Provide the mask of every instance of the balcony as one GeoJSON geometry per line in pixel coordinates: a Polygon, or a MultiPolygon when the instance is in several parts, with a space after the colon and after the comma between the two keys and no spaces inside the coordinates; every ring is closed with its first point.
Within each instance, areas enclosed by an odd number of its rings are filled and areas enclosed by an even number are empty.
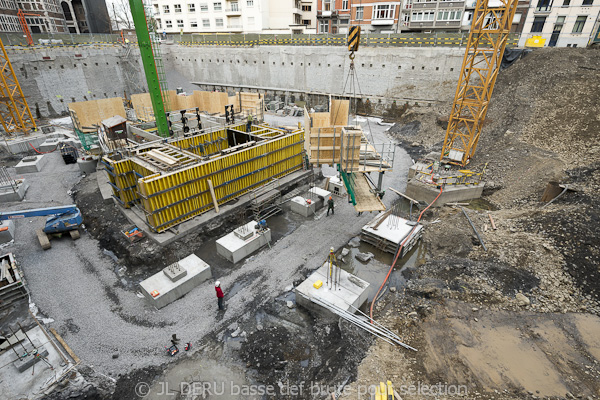
{"type": "Polygon", "coordinates": [[[534,14],[540,14],[544,15],[546,14],[550,14],[550,13],[552,9],[552,5],[542,5],[544,6],[539,6],[534,9],[534,14]]]}
{"type": "Polygon", "coordinates": [[[378,26],[393,25],[395,22],[394,18],[383,18],[379,19],[372,19],[371,24],[371,25],[378,26]]]}
{"type": "Polygon", "coordinates": [[[319,10],[317,12],[317,18],[330,18],[336,16],[337,16],[337,10],[332,11],[330,10],[327,11],[319,10]]]}
{"type": "Polygon", "coordinates": [[[234,8],[231,8],[225,9],[225,15],[228,16],[241,16],[242,12],[240,8],[238,7],[234,8]]]}
{"type": "Polygon", "coordinates": [[[229,25],[227,26],[227,30],[230,32],[242,32],[243,30],[243,26],[239,24],[234,24],[236,25],[229,25]]]}

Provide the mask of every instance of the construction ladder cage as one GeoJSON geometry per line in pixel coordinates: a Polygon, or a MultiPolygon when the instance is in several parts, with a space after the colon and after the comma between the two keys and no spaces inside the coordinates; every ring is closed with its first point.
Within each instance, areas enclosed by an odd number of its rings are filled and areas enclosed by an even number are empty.
{"type": "Polygon", "coordinates": [[[281,192],[280,179],[274,177],[271,181],[257,188],[250,191],[250,209],[256,222],[266,219],[281,212],[281,199],[282,195],[281,192]]]}

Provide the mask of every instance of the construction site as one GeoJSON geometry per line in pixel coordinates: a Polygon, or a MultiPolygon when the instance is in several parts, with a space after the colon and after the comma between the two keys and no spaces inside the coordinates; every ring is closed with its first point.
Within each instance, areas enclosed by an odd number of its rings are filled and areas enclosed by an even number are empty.
{"type": "Polygon", "coordinates": [[[129,0],[136,35],[95,42],[36,41],[24,22],[24,40],[0,34],[1,87],[0,200],[0,398],[5,399],[502,399],[600,399],[600,50],[596,48],[519,48],[509,33],[518,0],[476,1],[467,41],[439,46],[369,47],[357,25],[332,45],[314,46],[254,43],[250,46],[160,39],[152,18],[152,1],[129,0]]]}

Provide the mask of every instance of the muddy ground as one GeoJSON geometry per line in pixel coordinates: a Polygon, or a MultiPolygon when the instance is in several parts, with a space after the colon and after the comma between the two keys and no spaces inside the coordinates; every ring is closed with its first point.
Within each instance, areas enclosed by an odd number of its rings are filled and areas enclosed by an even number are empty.
{"type": "MultiPolygon", "coordinates": [[[[440,222],[427,226],[424,241],[428,250],[426,263],[407,271],[407,285],[403,293],[385,297],[375,308],[381,321],[396,326],[420,352],[410,353],[379,342],[373,346],[359,367],[358,379],[348,387],[347,399],[356,398],[362,386],[390,378],[396,386],[444,384],[439,388],[456,389],[456,385],[464,385],[468,398],[600,398],[600,320],[598,222],[600,111],[600,52],[581,49],[544,49],[530,54],[499,75],[477,152],[468,168],[479,171],[487,163],[484,202],[474,202],[466,209],[482,236],[488,251],[483,249],[460,209],[446,206],[432,211],[426,220],[440,222]],[[549,205],[541,202],[542,195],[550,180],[573,188],[549,205]],[[536,65],[544,65],[550,73],[538,77],[536,65]],[[497,228],[492,230],[491,215],[497,228]]],[[[431,107],[414,107],[407,110],[390,130],[416,159],[441,148],[450,104],[431,107]]],[[[403,398],[425,398],[431,394],[404,393],[403,398]]],[[[447,389],[444,397],[453,397],[447,389]]]]}

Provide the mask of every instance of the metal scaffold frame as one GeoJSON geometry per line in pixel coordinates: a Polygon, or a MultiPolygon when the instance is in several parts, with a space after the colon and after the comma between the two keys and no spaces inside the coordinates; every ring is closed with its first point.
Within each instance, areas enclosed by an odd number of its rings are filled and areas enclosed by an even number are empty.
{"type": "Polygon", "coordinates": [[[462,67],[449,120],[440,160],[464,166],[469,163],[476,149],[485,119],[488,107],[500,66],[518,1],[514,0],[499,0],[496,7],[491,7],[487,0],[478,0],[473,16],[473,20],[463,61],[462,67]]]}
{"type": "Polygon", "coordinates": [[[5,132],[9,134],[15,132],[20,131],[24,134],[28,134],[31,130],[37,129],[37,126],[17,78],[3,43],[0,39],[0,46],[2,50],[0,54],[1,71],[0,75],[1,79],[0,86],[1,93],[0,102],[0,120],[5,132]]]}

